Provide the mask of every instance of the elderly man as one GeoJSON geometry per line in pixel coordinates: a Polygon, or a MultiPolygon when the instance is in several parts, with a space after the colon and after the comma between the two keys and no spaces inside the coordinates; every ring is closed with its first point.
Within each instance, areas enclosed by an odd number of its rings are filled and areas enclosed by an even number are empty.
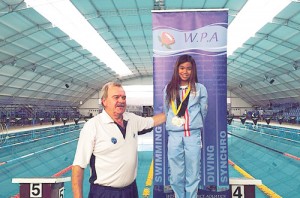
{"type": "Polygon", "coordinates": [[[100,94],[103,107],[103,112],[91,119],[86,123],[81,131],[74,160],[72,170],[72,185],[74,198],[83,198],[82,187],[84,170],[89,163],[91,169],[90,186],[89,198],[108,198],[112,197],[125,198],[138,198],[138,193],[137,186],[135,181],[137,173],[137,140],[138,132],[162,124],[166,119],[163,113],[150,117],[145,118],[131,113],[125,112],[126,108],[126,95],[120,83],[110,82],[103,86],[100,94]]]}

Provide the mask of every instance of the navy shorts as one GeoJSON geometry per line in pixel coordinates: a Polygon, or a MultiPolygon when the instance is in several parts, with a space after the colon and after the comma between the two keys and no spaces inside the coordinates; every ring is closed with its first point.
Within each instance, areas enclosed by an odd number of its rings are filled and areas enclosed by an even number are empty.
{"type": "Polygon", "coordinates": [[[116,188],[108,186],[103,186],[96,184],[91,184],[90,187],[89,197],[87,198],[138,198],[138,192],[136,182],[135,180],[133,183],[128,186],[121,188],[116,188]]]}

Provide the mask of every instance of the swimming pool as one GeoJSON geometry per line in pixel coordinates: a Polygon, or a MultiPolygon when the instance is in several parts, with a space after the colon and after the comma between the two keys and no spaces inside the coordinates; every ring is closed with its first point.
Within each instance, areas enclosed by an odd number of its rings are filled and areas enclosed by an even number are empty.
{"type": "Polygon", "coordinates": [[[228,125],[229,158],[257,179],[261,179],[265,185],[282,197],[295,198],[299,197],[300,191],[300,131],[296,129],[278,126],[274,126],[263,124],[253,125],[252,122],[247,122],[243,125],[239,120],[234,120],[232,125],[228,125]]]}
{"type": "MultiPolygon", "coordinates": [[[[74,124],[62,126],[52,126],[47,128],[27,130],[19,132],[14,132],[3,134],[1,135],[0,148],[0,198],[7,198],[19,194],[19,184],[12,184],[12,178],[49,177],[56,175],[66,176],[67,177],[71,176],[70,166],[73,162],[80,130],[83,126],[83,123],[77,125],[74,124]],[[59,174],[61,170],[68,170],[63,175],[59,174]]],[[[141,195],[144,188],[149,169],[152,159],[152,147],[147,139],[140,138],[143,145],[139,145],[139,150],[143,150],[138,153],[139,163],[137,182],[139,193],[141,195]]],[[[84,176],[84,193],[87,197],[89,190],[89,184],[88,180],[90,174],[89,169],[85,169],[84,176]]],[[[66,182],[64,196],[67,197],[72,197],[71,182],[66,182]]],[[[149,134],[145,135],[149,137],[149,134]]]]}
{"type": "MultiPolygon", "coordinates": [[[[300,164],[298,159],[291,156],[299,157],[300,151],[300,147],[299,130],[284,127],[259,124],[255,128],[251,122],[247,122],[243,125],[239,120],[233,120],[232,125],[228,125],[228,137],[229,159],[253,176],[257,179],[261,179],[264,184],[282,197],[295,198],[299,196],[300,192],[300,164]]],[[[14,195],[19,192],[19,185],[10,183],[12,178],[27,177],[49,177],[68,167],[72,164],[77,144],[78,136],[83,124],[76,125],[56,126],[40,129],[36,129],[15,133],[9,133],[5,141],[0,141],[0,185],[2,190],[0,192],[0,198],[6,198],[14,195]]],[[[139,164],[137,180],[140,198],[142,194],[152,157],[152,147],[149,141],[140,141],[146,145],[146,151],[139,151],[139,164]]],[[[87,195],[89,188],[88,177],[89,179],[89,170],[86,168],[84,182],[84,194],[87,195]]],[[[65,197],[72,197],[71,182],[65,182],[65,197]]],[[[229,171],[230,177],[244,177],[230,166],[229,171]]],[[[256,194],[256,198],[267,197],[257,189],[256,194]]],[[[69,171],[62,176],[71,176],[71,172],[69,171]]]]}

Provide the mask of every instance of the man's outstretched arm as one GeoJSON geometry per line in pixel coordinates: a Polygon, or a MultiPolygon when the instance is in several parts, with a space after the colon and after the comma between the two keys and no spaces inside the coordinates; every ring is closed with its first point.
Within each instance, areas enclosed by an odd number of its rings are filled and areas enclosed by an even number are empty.
{"type": "Polygon", "coordinates": [[[154,126],[156,126],[160,125],[166,121],[166,118],[165,113],[161,113],[157,114],[152,117],[154,121],[154,126]]]}

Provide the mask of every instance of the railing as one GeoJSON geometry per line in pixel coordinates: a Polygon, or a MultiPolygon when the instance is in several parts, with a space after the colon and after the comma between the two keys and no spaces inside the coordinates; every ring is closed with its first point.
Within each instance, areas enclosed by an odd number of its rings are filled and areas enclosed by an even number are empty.
{"type": "Polygon", "coordinates": [[[0,146],[4,144],[5,144],[6,140],[7,142],[8,136],[8,131],[6,123],[2,122],[0,124],[0,146]]]}

